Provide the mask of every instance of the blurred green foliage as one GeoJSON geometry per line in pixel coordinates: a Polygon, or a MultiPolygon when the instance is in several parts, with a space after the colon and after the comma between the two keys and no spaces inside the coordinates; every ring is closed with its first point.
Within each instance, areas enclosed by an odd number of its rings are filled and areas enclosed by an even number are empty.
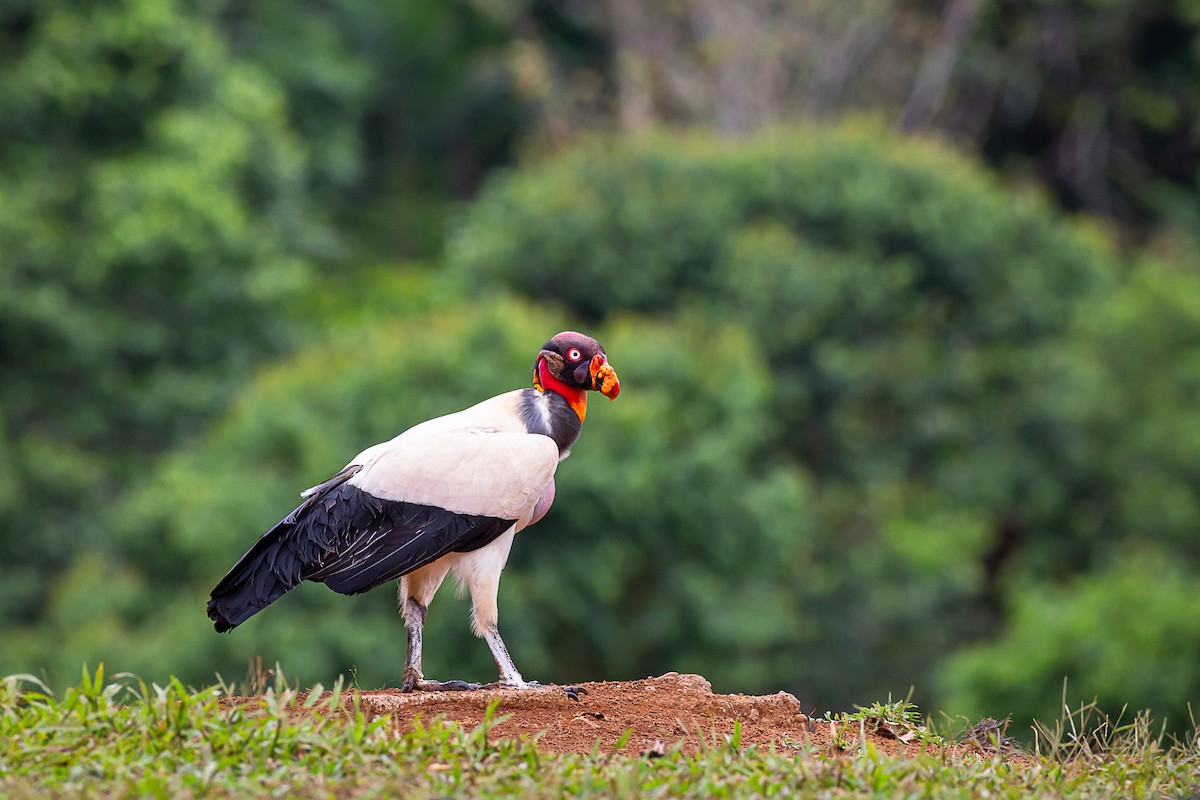
{"type": "Polygon", "coordinates": [[[1018,708],[1042,720],[1064,712],[1064,706],[1077,709],[1097,696],[1128,721],[1138,709],[1158,709],[1169,730],[1186,731],[1194,728],[1194,704],[1188,705],[1197,695],[1196,663],[1200,657],[1200,576],[1192,565],[1181,564],[1175,552],[1134,547],[1112,564],[1060,585],[1027,583],[1011,594],[1009,619],[1003,631],[991,641],[964,649],[946,664],[942,677],[945,706],[969,717],[985,716],[994,708],[1018,708]]]}
{"type": "MultiPolygon", "coordinates": [[[[916,688],[921,706],[957,713],[1057,717],[1064,675],[1070,699],[1151,706],[1181,730],[1200,691],[1195,672],[1200,371],[1200,269],[1186,242],[1148,228],[1153,253],[1117,247],[1112,229],[1061,213],[1045,195],[1015,187],[948,145],[898,135],[876,122],[792,126],[732,141],[696,132],[594,138],[512,167],[522,142],[553,140],[554,121],[531,100],[552,59],[604,98],[605,45],[572,5],[317,2],[50,1],[0,9],[0,672],[45,670],[56,684],[72,678],[84,659],[157,679],[235,677],[257,655],[310,682],[353,669],[363,687],[394,683],[402,667],[404,635],[387,590],[349,599],[305,585],[228,637],[213,634],[202,609],[208,590],[258,534],[290,510],[299,490],[335,473],[354,453],[419,421],[528,383],[535,348],[556,329],[583,328],[601,338],[624,382],[618,403],[595,402],[548,517],[520,537],[501,588],[502,629],[527,677],[565,681],[696,670],[726,691],[793,690],[809,705],[836,708],[916,688]],[[454,206],[499,166],[477,199],[454,206]]],[[[427,670],[436,677],[488,678],[488,651],[468,634],[466,603],[445,592],[431,611],[427,670]]],[[[1149,209],[1162,186],[1150,180],[1120,193],[1149,209]]],[[[988,60],[973,40],[963,75],[988,60]]]]}
{"type": "Polygon", "coordinates": [[[531,124],[509,70],[513,40],[507,25],[534,3],[482,4],[429,0],[385,4],[368,0],[265,0],[243,3],[218,0],[214,16],[236,54],[269,73],[289,99],[289,120],[310,149],[311,195],[334,220],[359,259],[382,251],[393,257],[434,256],[440,250],[447,201],[467,196],[477,188],[488,166],[508,161],[520,133],[531,124]]]}
{"type": "Polygon", "coordinates": [[[307,283],[309,253],[325,233],[303,190],[307,171],[305,147],[286,124],[286,98],[258,68],[232,58],[218,31],[203,17],[170,0],[137,2],[8,4],[0,14],[0,382],[0,448],[4,453],[0,480],[0,617],[26,623],[38,617],[49,574],[68,563],[78,543],[108,538],[98,513],[153,453],[201,429],[255,361],[281,350],[290,337],[285,315],[270,315],[307,283]]]}

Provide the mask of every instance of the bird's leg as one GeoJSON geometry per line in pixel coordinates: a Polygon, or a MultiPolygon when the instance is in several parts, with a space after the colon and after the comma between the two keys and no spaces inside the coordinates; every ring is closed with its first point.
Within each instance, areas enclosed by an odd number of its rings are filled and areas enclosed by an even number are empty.
{"type": "MultiPolygon", "coordinates": [[[[515,533],[515,527],[497,540],[490,550],[484,549],[477,551],[466,558],[460,572],[471,593],[472,601],[472,631],[487,642],[499,672],[499,680],[492,684],[488,684],[483,688],[518,689],[539,689],[544,687],[534,681],[525,681],[517,669],[498,631],[498,612],[497,601],[499,578],[515,533]]],[[[579,693],[587,693],[580,687],[561,687],[573,700],[579,700],[579,693]]]]}
{"type": "Polygon", "coordinates": [[[423,627],[428,612],[427,607],[411,596],[401,601],[402,605],[401,610],[407,630],[407,644],[406,665],[401,685],[401,691],[407,693],[415,690],[426,691],[471,690],[480,688],[479,684],[474,684],[461,681],[436,681],[424,680],[422,672],[422,649],[423,627]]]}
{"type": "Polygon", "coordinates": [[[490,649],[499,671],[499,687],[504,688],[512,688],[521,689],[536,686],[536,682],[531,684],[524,681],[516,667],[500,635],[497,627],[493,626],[483,630],[482,635],[490,649]]]}
{"type": "MultiPolygon", "coordinates": [[[[512,542],[512,534],[496,541],[503,548],[498,553],[497,564],[484,564],[485,568],[470,569],[464,572],[472,596],[472,631],[485,640],[492,654],[499,671],[499,681],[492,686],[507,689],[523,689],[538,685],[525,682],[516,667],[498,631],[498,613],[497,598],[500,573],[512,542]]],[[[482,561],[482,553],[478,558],[482,561]]]]}
{"type": "MultiPolygon", "coordinates": [[[[500,635],[497,627],[493,625],[483,630],[482,635],[489,647],[499,670],[499,681],[495,684],[489,684],[484,688],[489,688],[493,686],[504,689],[528,689],[547,688],[535,681],[524,681],[517,669],[500,635]]],[[[585,687],[578,686],[563,686],[562,689],[569,698],[576,701],[580,700],[579,694],[589,694],[585,687]]]]}
{"type": "Polygon", "coordinates": [[[403,601],[401,611],[407,631],[407,643],[406,664],[400,689],[404,692],[411,692],[422,680],[422,646],[423,626],[428,612],[427,607],[410,597],[403,601]]]}
{"type": "MultiPolygon", "coordinates": [[[[469,573],[469,578],[476,578],[471,587],[473,600],[472,625],[473,631],[487,642],[499,671],[499,682],[483,685],[461,681],[433,681],[424,679],[422,669],[423,628],[428,612],[428,604],[446,574],[445,568],[435,571],[418,571],[402,578],[398,589],[397,602],[407,630],[406,664],[401,684],[401,692],[424,691],[473,690],[483,688],[518,689],[532,689],[545,688],[536,682],[525,682],[517,669],[498,631],[498,612],[496,606],[496,595],[498,587],[498,574],[487,575],[479,580],[477,572],[469,573]]],[[[580,695],[588,691],[582,687],[566,686],[561,688],[572,699],[578,701],[580,695]]]]}

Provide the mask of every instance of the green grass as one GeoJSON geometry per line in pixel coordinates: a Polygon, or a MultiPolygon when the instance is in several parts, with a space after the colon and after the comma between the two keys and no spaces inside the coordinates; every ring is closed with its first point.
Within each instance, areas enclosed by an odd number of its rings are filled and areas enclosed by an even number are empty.
{"type": "MultiPolygon", "coordinates": [[[[930,725],[923,719],[916,706],[907,699],[893,702],[890,697],[887,703],[874,703],[869,706],[858,706],[855,712],[826,713],[821,721],[839,723],[843,726],[847,724],[857,724],[860,729],[860,741],[865,740],[868,732],[907,743],[916,742],[938,746],[946,746],[946,740],[931,729],[930,725]]],[[[980,741],[980,745],[992,745],[1002,743],[1002,735],[994,741],[980,741]]],[[[839,744],[840,749],[847,748],[839,744]]]]}
{"type": "Polygon", "coordinates": [[[280,678],[256,701],[241,705],[222,702],[232,687],[191,690],[178,683],[151,686],[132,677],[85,673],[81,683],[56,696],[32,676],[11,676],[0,681],[0,797],[240,797],[262,794],[306,798],[378,796],[633,797],[729,796],[1003,798],[1171,798],[1195,796],[1200,789],[1200,746],[1194,736],[1187,744],[1167,743],[1143,715],[1121,726],[1087,707],[1037,731],[1040,752],[1011,763],[990,754],[952,757],[952,744],[927,731],[908,702],[878,704],[838,717],[838,721],[894,725],[900,732],[916,731],[936,754],[909,759],[885,756],[870,746],[833,754],[798,745],[767,751],[740,748],[737,739],[712,745],[693,758],[672,749],[657,758],[614,755],[597,749],[582,755],[543,754],[529,741],[489,738],[495,718],[470,731],[436,721],[399,736],[384,717],[367,721],[339,685],[322,700],[319,690],[307,695],[308,713],[297,712],[298,694],[280,678]]]}

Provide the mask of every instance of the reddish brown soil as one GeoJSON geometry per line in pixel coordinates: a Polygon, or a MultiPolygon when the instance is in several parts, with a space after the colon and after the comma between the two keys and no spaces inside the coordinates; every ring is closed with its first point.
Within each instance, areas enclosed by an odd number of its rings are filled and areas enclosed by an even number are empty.
{"type": "MultiPolygon", "coordinates": [[[[398,730],[407,730],[417,716],[427,723],[441,716],[471,728],[482,722],[489,704],[499,697],[498,717],[508,717],[493,728],[493,737],[534,737],[542,750],[557,752],[588,752],[599,740],[601,752],[612,752],[625,731],[633,732],[620,752],[633,755],[668,748],[679,741],[687,754],[734,734],[735,724],[741,722],[741,747],[756,745],[764,750],[773,744],[781,752],[812,751],[832,755],[859,751],[863,725],[809,720],[795,697],[784,692],[766,696],[716,695],[702,676],[670,674],[638,681],[581,684],[589,691],[576,703],[557,687],[522,691],[484,690],[469,692],[436,692],[403,694],[398,689],[362,692],[361,707],[368,716],[390,715],[398,730]]],[[[916,755],[922,748],[918,743],[905,743],[867,725],[865,734],[877,750],[896,755],[916,755]]],[[[967,755],[978,748],[955,746],[956,754],[967,755]]]]}

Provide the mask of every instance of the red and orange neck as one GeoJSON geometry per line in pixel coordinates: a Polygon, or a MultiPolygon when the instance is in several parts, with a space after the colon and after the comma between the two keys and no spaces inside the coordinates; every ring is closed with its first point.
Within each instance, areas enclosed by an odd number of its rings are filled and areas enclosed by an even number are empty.
{"type": "Polygon", "coordinates": [[[539,358],[534,383],[534,388],[543,392],[549,390],[561,395],[575,412],[582,423],[585,419],[587,407],[587,393],[584,389],[569,386],[550,373],[545,358],[539,358]]]}

